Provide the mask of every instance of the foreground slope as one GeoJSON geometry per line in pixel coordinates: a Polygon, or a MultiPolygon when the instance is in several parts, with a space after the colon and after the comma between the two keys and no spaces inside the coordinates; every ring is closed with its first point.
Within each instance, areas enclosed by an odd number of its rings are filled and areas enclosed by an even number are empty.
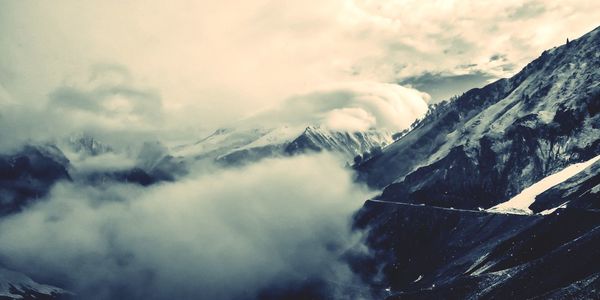
{"type": "Polygon", "coordinates": [[[600,298],[600,181],[600,32],[599,28],[577,40],[545,52],[512,78],[500,80],[481,89],[475,89],[434,109],[405,136],[384,149],[383,153],[357,166],[361,178],[373,186],[384,188],[380,196],[366,202],[355,218],[355,226],[367,232],[366,242],[370,250],[368,255],[351,258],[354,268],[375,290],[377,298],[404,299],[579,299],[600,298]]]}

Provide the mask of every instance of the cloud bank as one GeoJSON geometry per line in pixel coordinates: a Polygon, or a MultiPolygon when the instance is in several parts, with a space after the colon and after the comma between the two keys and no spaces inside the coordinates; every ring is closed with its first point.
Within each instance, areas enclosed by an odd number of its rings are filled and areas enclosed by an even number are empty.
{"type": "MultiPolygon", "coordinates": [[[[4,137],[0,142],[0,150],[15,149],[26,143],[56,142],[69,136],[75,136],[85,133],[120,149],[140,145],[147,140],[178,141],[190,141],[207,134],[200,128],[187,127],[170,118],[164,107],[164,100],[157,90],[139,84],[123,65],[97,65],[82,79],[66,82],[49,93],[49,102],[33,106],[27,103],[13,102],[0,103],[0,135],[4,137]]],[[[251,127],[269,127],[322,125],[334,130],[347,131],[364,131],[370,129],[384,129],[395,131],[406,129],[415,119],[423,116],[427,110],[428,94],[395,84],[371,82],[348,82],[331,84],[313,88],[311,92],[290,97],[279,103],[263,109],[237,121],[226,124],[226,126],[251,127]]]]}
{"type": "Polygon", "coordinates": [[[350,83],[336,84],[327,87],[317,88],[311,93],[291,97],[278,106],[266,110],[244,120],[245,124],[289,124],[293,125],[302,124],[320,124],[335,130],[350,131],[363,131],[375,128],[393,130],[401,130],[409,127],[412,122],[426,113],[429,95],[420,91],[394,84],[390,84],[370,82],[354,82],[350,83]]]}
{"type": "MultiPolygon", "coordinates": [[[[424,74],[439,74],[444,77],[477,74],[493,77],[510,75],[546,49],[563,43],[567,37],[572,39],[596,27],[600,16],[599,1],[518,0],[496,1],[427,1],[405,0],[374,1],[352,0],[287,1],[283,3],[268,0],[238,1],[172,1],[167,5],[162,1],[80,1],[66,0],[49,2],[29,1],[3,2],[0,8],[0,83],[11,99],[36,105],[48,101],[46,96],[67,80],[86,77],[90,66],[109,63],[125,65],[144,85],[160,90],[168,119],[182,126],[218,126],[251,112],[280,102],[292,95],[310,93],[313,86],[352,81],[396,82],[424,74]]],[[[459,90],[447,91],[444,95],[463,92],[463,85],[459,90]]]]}
{"type": "Polygon", "coordinates": [[[320,291],[329,296],[348,297],[342,293],[360,284],[339,257],[350,247],[357,245],[359,236],[349,231],[349,217],[370,194],[353,183],[348,172],[340,167],[340,162],[328,156],[320,155],[271,160],[242,169],[220,171],[209,176],[192,176],[181,181],[143,189],[128,185],[115,185],[102,188],[88,187],[67,183],[57,185],[46,199],[18,214],[0,220],[0,257],[9,267],[23,271],[47,282],[59,283],[86,299],[126,298],[131,299],[201,298],[206,299],[248,299],[267,294],[277,287],[300,287],[313,279],[325,282],[320,291]]]}
{"type": "Polygon", "coordinates": [[[6,97],[7,101],[0,101],[0,151],[8,151],[16,149],[25,143],[35,143],[55,142],[66,137],[86,133],[113,145],[121,146],[138,144],[146,140],[157,139],[163,135],[176,133],[173,125],[169,125],[165,120],[162,97],[159,92],[136,82],[125,67],[117,65],[96,65],[85,77],[63,83],[48,94],[48,101],[35,104],[6,97]]]}

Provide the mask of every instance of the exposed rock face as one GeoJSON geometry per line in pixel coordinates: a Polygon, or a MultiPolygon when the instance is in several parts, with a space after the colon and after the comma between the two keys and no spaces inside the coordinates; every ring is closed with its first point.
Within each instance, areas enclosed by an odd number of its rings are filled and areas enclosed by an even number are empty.
{"type": "Polygon", "coordinates": [[[71,180],[67,170],[69,162],[59,149],[53,146],[26,146],[20,151],[6,155],[0,155],[0,215],[18,211],[29,203],[33,199],[42,197],[46,195],[54,183],[60,180],[71,180]]]}

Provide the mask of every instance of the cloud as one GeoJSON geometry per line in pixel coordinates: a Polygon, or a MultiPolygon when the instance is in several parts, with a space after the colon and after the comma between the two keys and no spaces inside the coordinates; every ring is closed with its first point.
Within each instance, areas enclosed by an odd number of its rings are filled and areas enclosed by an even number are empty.
{"type": "MultiPolygon", "coordinates": [[[[487,84],[496,77],[492,75],[476,71],[470,73],[461,75],[426,73],[411,77],[405,78],[399,83],[428,93],[432,98],[431,102],[435,103],[443,100],[447,100],[454,96],[461,95],[456,93],[457,90],[461,90],[466,91],[472,87],[477,86],[483,86],[487,84]]],[[[492,56],[493,60],[499,60],[501,57],[492,56]]],[[[477,66],[464,66],[467,68],[472,68],[477,66]]]]}
{"type": "Polygon", "coordinates": [[[518,7],[513,8],[509,9],[509,18],[516,19],[532,18],[540,15],[544,13],[546,9],[543,3],[536,1],[529,1],[518,7]]]}
{"type": "Polygon", "coordinates": [[[365,110],[360,108],[345,108],[341,109],[335,109],[326,114],[324,122],[327,127],[334,130],[347,131],[365,131],[371,128],[374,128],[376,124],[376,118],[365,110]]]}
{"type": "Polygon", "coordinates": [[[101,188],[81,186],[71,183],[63,183],[55,187],[48,198],[21,213],[0,220],[0,256],[5,264],[48,282],[59,283],[77,292],[78,296],[88,299],[124,298],[133,299],[197,298],[226,299],[252,298],[275,287],[300,286],[309,280],[325,280],[325,291],[331,296],[359,283],[340,259],[340,254],[357,244],[359,236],[350,232],[350,216],[371,193],[354,184],[348,172],[340,167],[341,163],[328,156],[319,155],[266,161],[246,168],[215,172],[209,176],[192,176],[181,181],[143,189],[128,185],[117,185],[101,188]]]}
{"type": "MultiPolygon", "coordinates": [[[[387,1],[342,0],[277,2],[264,0],[238,2],[190,1],[174,1],[167,5],[162,1],[66,1],[56,2],[21,1],[1,3],[0,16],[0,82],[16,101],[39,105],[64,79],[86,77],[88,66],[100,63],[122,63],[146,85],[160,90],[168,119],[184,127],[215,127],[249,113],[280,102],[294,94],[308,93],[312,87],[325,84],[361,81],[396,82],[428,72],[436,74],[461,75],[480,72],[497,77],[510,75],[546,49],[563,43],[567,37],[572,39],[594,28],[600,18],[600,4],[596,1],[567,1],[549,0],[523,3],[517,0],[486,2],[468,0],[446,1],[391,0],[387,1]],[[499,53],[506,56],[506,62],[490,62],[490,56],[499,53]],[[464,70],[463,65],[477,65],[474,69],[464,70]]],[[[462,87],[453,93],[462,93],[462,87]]]]}
{"type": "Polygon", "coordinates": [[[145,140],[157,138],[162,132],[170,129],[165,122],[162,98],[157,91],[140,85],[135,81],[124,66],[114,65],[101,65],[92,67],[87,76],[64,82],[49,93],[47,102],[35,104],[24,101],[17,101],[7,92],[0,91],[0,134],[3,138],[0,142],[0,151],[8,151],[19,148],[23,143],[36,143],[55,142],[70,135],[85,133],[90,134],[104,141],[118,146],[139,144],[145,140]]]}
{"type": "MultiPolygon", "coordinates": [[[[389,1],[348,1],[352,17],[348,17],[356,29],[362,28],[364,39],[381,50],[377,54],[368,56],[354,62],[352,72],[358,77],[386,78],[390,81],[400,82],[429,73],[450,76],[461,76],[473,74],[485,74],[492,78],[509,77],[530,61],[540,55],[542,51],[564,43],[566,37],[578,37],[598,26],[597,21],[590,21],[600,19],[600,4],[588,1],[530,1],[526,3],[515,0],[493,2],[464,0],[454,1],[430,1],[393,0],[389,1]],[[499,53],[506,58],[502,61],[489,60],[491,56],[499,53]]],[[[481,81],[464,81],[457,85],[445,87],[443,95],[435,95],[434,91],[428,90],[435,101],[445,97],[460,94],[471,88],[480,87],[481,81]]]]}
{"type": "Polygon", "coordinates": [[[89,80],[81,83],[60,86],[49,94],[48,110],[53,110],[65,116],[78,118],[73,122],[79,126],[99,127],[108,130],[116,131],[129,130],[148,130],[160,126],[162,122],[162,104],[160,95],[155,91],[137,87],[134,83],[124,67],[111,67],[101,66],[92,69],[89,80]]]}
{"type": "Polygon", "coordinates": [[[392,130],[401,130],[408,127],[416,119],[424,115],[427,110],[427,103],[429,99],[429,95],[414,89],[394,84],[388,84],[372,82],[352,82],[329,85],[325,87],[317,88],[310,93],[297,95],[289,98],[281,104],[257,114],[243,121],[247,124],[256,124],[324,125],[337,130],[358,131],[376,128],[392,130]]]}

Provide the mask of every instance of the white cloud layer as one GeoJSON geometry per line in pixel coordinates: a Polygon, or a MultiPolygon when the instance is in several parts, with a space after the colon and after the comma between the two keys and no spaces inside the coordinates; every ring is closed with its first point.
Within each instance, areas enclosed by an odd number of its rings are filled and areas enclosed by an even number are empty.
{"type": "MultiPolygon", "coordinates": [[[[125,65],[143,85],[160,91],[169,122],[187,128],[201,126],[212,127],[281,101],[294,94],[308,93],[315,86],[339,82],[360,81],[390,82],[421,74],[464,74],[478,72],[495,76],[505,76],[513,73],[545,49],[563,43],[567,37],[574,38],[594,28],[600,18],[599,1],[578,0],[572,1],[544,0],[476,1],[472,0],[436,1],[397,0],[381,1],[354,0],[284,1],[169,1],[78,1],[21,1],[0,3],[0,88],[0,97],[39,105],[47,100],[47,95],[66,81],[87,77],[90,66],[104,63],[125,65]]],[[[121,110],[128,109],[115,99],[109,108],[121,110]]]]}
{"type": "Polygon", "coordinates": [[[296,125],[324,125],[334,130],[359,131],[376,128],[392,130],[401,130],[406,128],[416,119],[423,116],[427,110],[428,95],[417,90],[392,84],[369,82],[350,82],[334,84],[324,87],[316,88],[310,93],[293,96],[276,106],[245,119],[242,123],[251,126],[255,123],[277,125],[281,124],[296,125]]]}
{"type": "Polygon", "coordinates": [[[111,144],[121,146],[126,145],[133,146],[146,140],[155,139],[164,131],[172,132],[172,128],[166,124],[161,96],[157,91],[141,86],[132,79],[127,70],[119,66],[96,66],[92,72],[82,79],[66,82],[49,93],[48,100],[37,103],[16,100],[12,98],[0,103],[0,151],[10,151],[18,148],[24,143],[35,143],[54,142],[73,134],[87,133],[111,144]]]}
{"type": "Polygon", "coordinates": [[[325,117],[325,125],[329,128],[335,130],[358,131],[364,131],[369,129],[375,127],[376,123],[376,118],[371,114],[361,108],[343,108],[341,109],[335,109],[329,112],[325,117]]]}
{"type": "Polygon", "coordinates": [[[350,247],[357,245],[359,235],[350,232],[350,215],[372,194],[353,183],[349,173],[340,167],[341,163],[328,156],[320,155],[266,161],[246,168],[215,172],[209,176],[193,176],[180,181],[144,189],[128,185],[115,185],[102,188],[86,187],[68,183],[58,184],[46,199],[18,214],[5,217],[0,221],[0,257],[9,266],[50,282],[58,282],[87,299],[168,299],[250,299],[267,289],[286,285],[299,286],[307,279],[324,279],[331,284],[326,292],[332,295],[348,291],[348,285],[359,285],[339,256],[350,247]]]}

